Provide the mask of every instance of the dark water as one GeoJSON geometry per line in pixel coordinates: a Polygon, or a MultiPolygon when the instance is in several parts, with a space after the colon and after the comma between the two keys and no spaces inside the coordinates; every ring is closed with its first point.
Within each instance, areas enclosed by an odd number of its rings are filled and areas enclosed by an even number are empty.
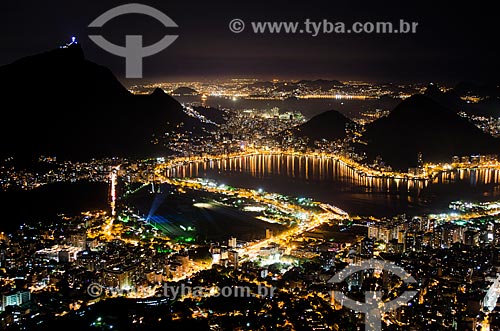
{"type": "MultiPolygon", "coordinates": [[[[333,204],[354,215],[390,216],[401,213],[412,215],[447,211],[449,203],[456,200],[481,201],[500,200],[500,172],[496,170],[463,170],[444,173],[430,181],[416,181],[368,178],[359,175],[353,170],[330,158],[290,156],[278,155],[242,156],[224,160],[193,163],[168,170],[167,175],[173,177],[203,177],[215,179],[219,182],[239,187],[254,188],[296,196],[312,197],[317,200],[333,204]]],[[[0,206],[2,211],[0,223],[0,231],[11,231],[23,222],[54,221],[58,220],[57,213],[77,214],[82,211],[98,209],[108,209],[108,198],[109,186],[105,183],[78,182],[48,185],[32,191],[18,191],[0,192],[0,206]]],[[[152,207],[147,204],[146,209],[152,207]]]]}
{"type": "MultiPolygon", "coordinates": [[[[402,100],[390,99],[370,99],[364,100],[342,99],[297,99],[275,100],[232,99],[219,97],[209,97],[205,103],[208,106],[219,108],[239,109],[241,110],[245,109],[268,110],[277,106],[282,112],[291,111],[299,111],[308,119],[323,112],[334,109],[351,118],[358,116],[361,112],[366,111],[380,109],[387,110],[391,110],[402,100]]],[[[180,102],[183,103],[202,102],[200,96],[184,96],[175,98],[180,102]]]]}
{"type": "Polygon", "coordinates": [[[375,178],[369,178],[359,175],[356,171],[331,158],[276,155],[247,156],[222,160],[193,163],[167,170],[167,177],[201,177],[210,178],[229,185],[258,189],[292,195],[309,197],[338,206],[352,214],[363,215],[390,216],[402,213],[413,215],[446,211],[450,202],[456,200],[487,201],[500,199],[500,172],[496,170],[463,170],[444,173],[430,181],[375,178]]]}

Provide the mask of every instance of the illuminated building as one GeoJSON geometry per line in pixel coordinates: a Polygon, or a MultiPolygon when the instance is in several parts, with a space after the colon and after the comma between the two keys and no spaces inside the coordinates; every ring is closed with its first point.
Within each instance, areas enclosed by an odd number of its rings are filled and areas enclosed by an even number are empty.
{"type": "Polygon", "coordinates": [[[80,248],[84,250],[86,249],[87,242],[86,241],[86,234],[84,233],[80,233],[78,234],[74,234],[70,236],[69,243],[71,246],[80,248]]]}
{"type": "Polygon", "coordinates": [[[359,252],[360,256],[364,258],[371,258],[373,257],[374,249],[374,239],[365,237],[360,243],[359,250],[359,252]]]}
{"type": "Polygon", "coordinates": [[[404,247],[404,251],[406,252],[411,251],[415,252],[416,251],[418,252],[422,250],[423,246],[424,239],[424,235],[423,232],[415,232],[411,231],[413,232],[406,232],[405,234],[404,247]]]}
{"type": "Polygon", "coordinates": [[[238,252],[234,250],[230,250],[229,252],[228,250],[228,257],[229,261],[235,268],[238,267],[239,263],[239,256],[238,252]]]}
{"type": "Polygon", "coordinates": [[[136,266],[123,266],[119,265],[112,268],[105,269],[103,272],[103,281],[104,285],[109,287],[116,288],[123,290],[127,290],[134,286],[135,286],[134,274],[135,272],[136,266]]]}
{"type": "Polygon", "coordinates": [[[423,161],[423,155],[420,151],[417,156],[417,166],[418,168],[422,168],[424,164],[423,161]]]}
{"type": "Polygon", "coordinates": [[[2,295],[2,305],[0,308],[1,311],[4,311],[6,307],[11,306],[19,306],[31,301],[31,292],[29,291],[18,291],[16,292],[2,295]]]}
{"type": "Polygon", "coordinates": [[[65,245],[55,245],[55,246],[37,251],[35,254],[39,257],[48,261],[52,259],[58,262],[72,262],[77,259],[77,255],[82,249],[78,247],[69,246],[65,245]]]}

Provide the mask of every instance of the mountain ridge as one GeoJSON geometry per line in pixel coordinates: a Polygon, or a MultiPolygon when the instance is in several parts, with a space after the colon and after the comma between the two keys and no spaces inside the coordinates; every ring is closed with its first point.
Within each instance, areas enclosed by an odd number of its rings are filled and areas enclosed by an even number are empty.
{"type": "Polygon", "coordinates": [[[166,132],[177,129],[180,123],[183,130],[195,134],[203,128],[203,124],[185,113],[180,103],[162,91],[156,91],[149,95],[134,95],[125,88],[108,68],[86,60],[82,47],[78,44],[29,56],[0,67],[0,100],[6,105],[15,105],[15,109],[4,106],[4,123],[9,123],[0,134],[2,140],[0,152],[2,157],[15,156],[25,158],[34,158],[38,155],[55,155],[63,158],[74,159],[114,156],[142,157],[169,153],[157,140],[166,132]],[[24,139],[16,138],[22,135],[24,139]]]}
{"type": "Polygon", "coordinates": [[[334,140],[346,138],[346,126],[354,124],[354,122],[336,110],[328,110],[313,117],[307,122],[286,131],[288,133],[298,137],[308,137],[311,142],[324,139],[329,140],[334,140]]]}
{"type": "Polygon", "coordinates": [[[455,112],[425,95],[414,95],[400,103],[388,116],[379,119],[367,125],[361,139],[368,144],[361,148],[367,155],[369,160],[373,160],[378,154],[388,164],[396,168],[404,170],[409,167],[415,166],[417,162],[417,154],[422,152],[425,162],[449,162],[454,155],[489,154],[497,154],[500,150],[500,140],[486,134],[466,119],[461,117],[455,112]]]}

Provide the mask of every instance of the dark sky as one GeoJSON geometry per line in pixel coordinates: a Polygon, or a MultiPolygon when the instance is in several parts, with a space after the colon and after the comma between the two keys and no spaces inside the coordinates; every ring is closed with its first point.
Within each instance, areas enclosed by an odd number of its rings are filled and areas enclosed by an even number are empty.
{"type": "Polygon", "coordinates": [[[112,42],[124,45],[125,34],[142,34],[146,44],[156,43],[164,34],[179,34],[178,40],[165,50],[144,60],[144,80],[195,78],[247,77],[293,79],[358,79],[374,81],[426,82],[433,81],[454,83],[461,80],[498,81],[499,68],[498,35],[500,31],[496,10],[483,2],[469,2],[463,7],[456,3],[446,4],[436,0],[429,4],[419,1],[310,1],[297,2],[272,0],[247,2],[233,1],[140,1],[162,11],[178,24],[179,28],[166,28],[153,18],[142,15],[127,15],[110,20],[102,29],[92,30],[87,27],[93,20],[107,10],[128,1],[88,0],[75,2],[67,0],[28,1],[1,1],[0,8],[0,64],[6,64],[18,58],[54,48],[66,42],[73,35],[77,36],[84,49],[88,59],[110,67],[117,76],[123,77],[125,68],[124,59],[110,54],[98,47],[87,37],[90,32],[101,34],[112,42]],[[307,18],[317,22],[326,19],[333,22],[342,21],[348,24],[358,21],[388,21],[397,22],[401,19],[420,22],[416,34],[381,35],[369,34],[325,34],[314,37],[307,35],[274,34],[258,35],[249,32],[249,21],[303,21],[307,18]],[[247,21],[247,29],[238,35],[229,31],[228,24],[234,17],[247,21]]]}

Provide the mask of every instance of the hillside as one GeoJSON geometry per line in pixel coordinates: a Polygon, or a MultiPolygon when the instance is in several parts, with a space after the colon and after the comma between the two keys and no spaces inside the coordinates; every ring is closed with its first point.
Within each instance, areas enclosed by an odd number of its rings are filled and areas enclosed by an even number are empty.
{"type": "Polygon", "coordinates": [[[197,120],[187,115],[180,104],[174,99],[159,89],[147,96],[132,95],[107,68],[86,60],[81,45],[72,45],[67,48],[61,48],[24,58],[7,65],[0,67],[0,98],[3,104],[3,129],[0,134],[2,141],[0,151],[1,157],[14,156],[21,158],[32,158],[42,154],[74,159],[108,156],[148,156],[166,152],[160,144],[151,144],[166,132],[181,128],[194,134],[200,131],[203,125],[197,120]]]}
{"type": "Polygon", "coordinates": [[[499,140],[488,135],[460,116],[453,111],[445,107],[425,95],[415,95],[400,103],[388,116],[374,121],[367,126],[362,138],[368,144],[360,148],[366,152],[370,161],[379,154],[385,162],[395,168],[404,169],[416,165],[418,152],[423,153],[424,162],[429,161],[450,161],[452,156],[457,155],[486,154],[493,153],[498,154],[500,150],[499,140]]]}
{"type": "Polygon", "coordinates": [[[329,110],[313,117],[307,122],[288,131],[296,137],[308,137],[312,141],[324,139],[331,140],[341,139],[346,137],[346,128],[350,125],[354,124],[351,120],[335,110],[329,110]]]}

